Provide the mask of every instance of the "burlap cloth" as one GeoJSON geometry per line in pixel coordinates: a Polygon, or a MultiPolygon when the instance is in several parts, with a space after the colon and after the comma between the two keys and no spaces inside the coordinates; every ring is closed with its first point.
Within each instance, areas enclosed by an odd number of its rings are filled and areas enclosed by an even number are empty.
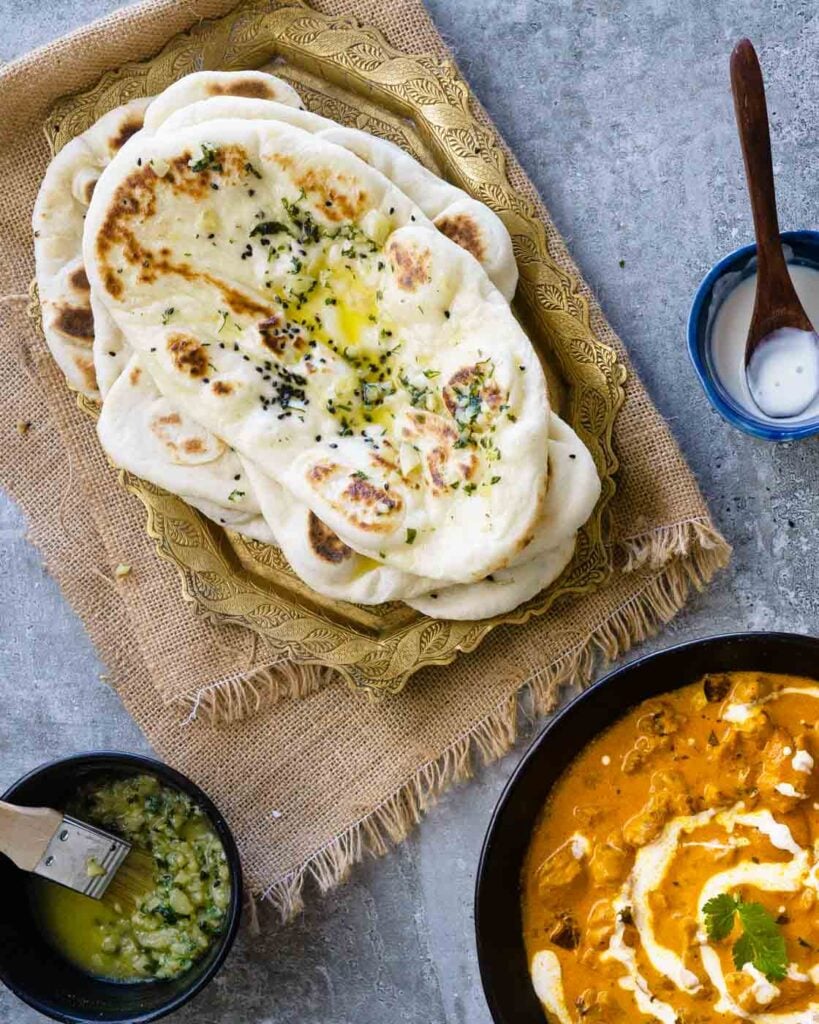
{"type": "MultiPolygon", "coordinates": [[[[633,370],[613,437],[621,464],[611,523],[611,551],[617,570],[605,589],[523,627],[497,629],[475,654],[416,676],[400,696],[375,704],[308,669],[289,671],[269,642],[241,629],[199,619],[181,598],[178,571],[158,558],[145,532],[143,506],[119,487],[98,446],[91,419],[80,412],[26,313],[26,295],[34,271],[29,217],[49,155],[41,122],[56,98],[91,86],[106,69],[154,54],[175,33],[230,10],[235,0],[147,0],[7,65],[0,73],[0,396],[0,481],[28,514],[31,539],[87,628],[110,672],[110,681],[157,751],[210,792],[235,828],[252,892],[267,895],[286,916],[299,906],[305,877],[313,876],[323,890],[337,883],[366,850],[377,854],[405,836],[431,797],[470,772],[476,754],[485,761],[502,755],[515,741],[519,694],[525,690],[536,713],[550,709],[563,682],[587,682],[600,657],[611,659],[667,620],[684,604],[690,585],[701,586],[728,558],[728,547],[714,529],[695,481],[633,370]],[[113,577],[118,562],[133,566],[129,577],[113,577]]],[[[381,29],[396,48],[450,56],[419,0],[316,0],[326,13],[351,14],[381,29]]],[[[510,153],[509,177],[539,205],[556,262],[580,277],[530,182],[510,153]]],[[[596,334],[627,356],[584,284],[596,334]]]]}

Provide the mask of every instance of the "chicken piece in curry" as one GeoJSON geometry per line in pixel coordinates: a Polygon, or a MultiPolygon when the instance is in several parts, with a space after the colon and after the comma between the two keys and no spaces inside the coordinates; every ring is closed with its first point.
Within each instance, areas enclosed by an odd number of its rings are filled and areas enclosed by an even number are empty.
{"type": "Polygon", "coordinates": [[[736,1024],[819,1024],[819,735],[819,684],[809,679],[779,675],[742,672],[709,675],[697,683],[640,704],[587,746],[557,782],[534,830],[522,877],[522,906],[525,943],[533,984],[548,1021],[558,1024],[736,1024]]]}

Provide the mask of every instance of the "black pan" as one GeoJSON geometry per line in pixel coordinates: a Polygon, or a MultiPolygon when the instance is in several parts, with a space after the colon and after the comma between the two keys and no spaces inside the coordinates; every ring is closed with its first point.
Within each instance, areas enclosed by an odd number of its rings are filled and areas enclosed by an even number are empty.
{"type": "Polygon", "coordinates": [[[819,638],[792,634],[758,632],[718,636],[680,645],[639,660],[604,677],[557,714],[534,741],[504,789],[491,820],[480,859],[476,884],[475,919],[478,958],[485,995],[495,1024],[544,1024],[544,1012],[532,989],[523,942],[520,900],[520,875],[533,827],[553,785],[577,754],[587,743],[637,703],[693,682],[709,671],[765,671],[819,678],[819,638]]]}

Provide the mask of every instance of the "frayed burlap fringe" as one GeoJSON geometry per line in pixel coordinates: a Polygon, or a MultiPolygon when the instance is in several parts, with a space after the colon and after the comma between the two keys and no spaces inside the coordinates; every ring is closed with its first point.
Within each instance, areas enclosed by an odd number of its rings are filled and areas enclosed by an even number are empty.
{"type": "MultiPolygon", "coordinates": [[[[690,585],[699,590],[728,560],[731,549],[706,520],[690,520],[628,540],[618,546],[623,561],[620,572],[657,571],[669,563],[676,562],[656,583],[648,609],[639,604],[622,610],[622,627],[612,620],[587,642],[579,656],[593,658],[594,649],[599,649],[607,661],[615,660],[617,654],[654,631],[643,620],[647,617],[658,622],[668,622],[684,604],[690,585]]],[[[213,726],[226,725],[256,713],[266,701],[309,696],[336,678],[332,670],[316,665],[283,661],[271,666],[254,669],[245,674],[212,684],[196,693],[187,703],[190,709],[187,720],[191,721],[201,715],[213,726]]],[[[536,680],[528,680],[534,714],[544,714],[551,708],[551,698],[541,700],[536,680]]],[[[592,669],[578,663],[571,675],[588,678],[592,669]]]]}
{"type": "Polygon", "coordinates": [[[400,790],[349,827],[343,834],[315,851],[301,866],[270,885],[259,897],[273,905],[285,923],[302,910],[304,884],[313,883],[323,895],[343,882],[365,855],[380,857],[404,839],[434,801],[451,786],[471,777],[477,765],[486,765],[508,753],[516,743],[524,701],[534,716],[552,712],[566,686],[587,687],[596,671],[653,634],[682,608],[692,587],[701,590],[729,559],[730,547],[705,520],[694,520],[628,542],[623,553],[630,573],[661,560],[662,571],[646,577],[645,585],[585,641],[523,682],[518,692],[505,700],[469,732],[452,743],[440,757],[423,765],[400,790]]]}
{"type": "Polygon", "coordinates": [[[619,542],[626,559],[620,570],[627,573],[646,568],[652,570],[661,569],[671,558],[681,558],[691,561],[693,571],[692,582],[697,586],[697,579],[709,580],[714,572],[725,565],[731,549],[710,522],[700,519],[689,519],[619,542]]]}
{"type": "Polygon", "coordinates": [[[202,716],[213,726],[229,724],[253,715],[268,701],[275,702],[284,698],[304,698],[316,692],[333,678],[331,670],[319,665],[298,663],[291,661],[281,661],[268,666],[253,669],[236,677],[219,681],[199,690],[189,702],[190,710],[186,719],[188,723],[202,716]]]}

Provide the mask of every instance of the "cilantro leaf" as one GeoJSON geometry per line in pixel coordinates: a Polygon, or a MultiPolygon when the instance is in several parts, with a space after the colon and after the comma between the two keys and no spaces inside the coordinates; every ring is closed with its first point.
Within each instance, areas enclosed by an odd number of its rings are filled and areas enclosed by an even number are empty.
{"type": "Polygon", "coordinates": [[[720,941],[729,935],[733,927],[734,917],[738,907],[738,902],[731,894],[724,893],[708,900],[703,907],[703,912],[705,916],[708,936],[711,941],[720,941]]]}
{"type": "Polygon", "coordinates": [[[750,963],[771,981],[783,980],[787,975],[788,959],[785,940],[774,918],[762,904],[755,902],[746,902],[726,892],[706,901],[702,909],[705,918],[708,936],[711,941],[719,941],[728,937],[733,929],[735,916],[739,916],[743,932],[732,947],[732,956],[737,970],[741,970],[746,963],[750,963]]]}
{"type": "Polygon", "coordinates": [[[742,935],[734,945],[732,952],[735,965],[739,971],[749,961],[771,981],[784,979],[787,974],[788,962],[785,940],[773,917],[762,904],[754,902],[748,903],[740,901],[737,908],[744,931],[742,935]]]}

